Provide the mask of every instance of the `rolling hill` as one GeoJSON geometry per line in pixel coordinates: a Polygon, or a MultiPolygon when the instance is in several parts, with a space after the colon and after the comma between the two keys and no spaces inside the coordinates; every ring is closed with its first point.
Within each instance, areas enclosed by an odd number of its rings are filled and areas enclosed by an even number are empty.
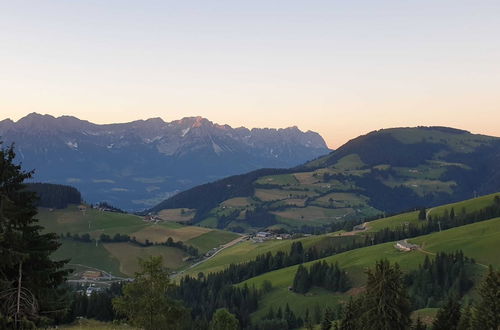
{"type": "Polygon", "coordinates": [[[137,269],[137,258],[152,255],[162,255],[168,269],[174,270],[184,267],[192,263],[193,256],[186,251],[177,247],[152,244],[148,246],[143,245],[147,241],[154,243],[163,243],[170,237],[175,242],[181,242],[198,250],[201,255],[209,250],[234,240],[239,235],[229,232],[165,221],[157,222],[146,221],[141,217],[129,214],[105,211],[82,205],[71,205],[63,209],[56,209],[40,208],[37,217],[46,232],[54,232],[61,236],[62,245],[53,256],[57,259],[71,259],[70,266],[78,270],[86,268],[97,268],[119,276],[132,276],[137,269]],[[100,238],[103,234],[112,237],[117,234],[126,235],[135,239],[138,243],[128,241],[118,242],[105,242],[100,238]],[[88,240],[80,239],[88,233],[88,240]],[[79,239],[74,239],[74,235],[78,235],[79,239]]]}
{"type": "Polygon", "coordinates": [[[345,220],[370,218],[382,214],[395,213],[424,206],[429,207],[470,198],[475,194],[486,194],[495,192],[500,185],[500,138],[473,134],[466,131],[443,127],[416,127],[379,130],[352,140],[328,155],[292,169],[264,169],[198,186],[169,198],[152,208],[150,212],[160,212],[167,209],[188,208],[197,211],[192,221],[208,227],[223,228],[235,231],[250,231],[262,228],[284,229],[291,231],[313,232],[319,229],[341,229],[345,220]]]}

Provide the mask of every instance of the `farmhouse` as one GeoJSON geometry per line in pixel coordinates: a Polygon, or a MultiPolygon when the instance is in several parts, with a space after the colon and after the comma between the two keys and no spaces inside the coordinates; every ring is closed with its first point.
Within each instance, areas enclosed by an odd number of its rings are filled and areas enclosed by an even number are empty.
{"type": "Polygon", "coordinates": [[[398,241],[395,245],[396,248],[402,251],[410,251],[418,249],[419,246],[418,245],[409,243],[406,239],[404,240],[398,241]]]}

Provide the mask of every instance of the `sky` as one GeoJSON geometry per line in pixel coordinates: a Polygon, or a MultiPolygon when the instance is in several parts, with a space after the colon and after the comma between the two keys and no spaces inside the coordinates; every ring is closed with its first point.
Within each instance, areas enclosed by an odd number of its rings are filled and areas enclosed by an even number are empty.
{"type": "Polygon", "coordinates": [[[236,127],[287,127],[297,125],[300,129],[318,131],[332,149],[359,135],[381,128],[426,125],[453,126],[477,133],[500,136],[500,1],[422,0],[377,1],[255,0],[152,1],[102,0],[90,1],[0,0],[0,119],[9,118],[16,120],[32,112],[55,115],[71,115],[98,123],[124,122],[155,117],[169,121],[189,116],[203,116],[215,122],[236,127]]]}

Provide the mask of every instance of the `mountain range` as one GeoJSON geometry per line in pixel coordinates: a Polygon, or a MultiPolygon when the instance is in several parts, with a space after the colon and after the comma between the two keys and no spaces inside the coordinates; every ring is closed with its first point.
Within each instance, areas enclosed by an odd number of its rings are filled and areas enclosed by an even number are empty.
{"type": "Polygon", "coordinates": [[[126,123],[101,125],[69,116],[56,117],[33,113],[15,122],[9,119],[0,121],[0,139],[6,144],[15,143],[17,156],[25,169],[35,169],[34,181],[69,184],[79,189],[88,202],[105,201],[127,210],[138,210],[153,206],[162,200],[178,192],[206,182],[213,181],[227,176],[267,167],[278,168],[292,167],[326,154],[330,151],[319,134],[311,131],[303,132],[296,127],[281,129],[258,128],[250,129],[216,124],[202,117],[190,117],[170,122],[157,118],[126,123]]]}

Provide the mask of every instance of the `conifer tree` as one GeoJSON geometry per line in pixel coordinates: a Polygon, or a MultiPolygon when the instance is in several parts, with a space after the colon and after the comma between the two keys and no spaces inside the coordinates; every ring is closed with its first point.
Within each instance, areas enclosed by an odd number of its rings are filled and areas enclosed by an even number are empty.
{"type": "Polygon", "coordinates": [[[49,257],[60,245],[54,233],[41,234],[42,227],[38,225],[35,217],[37,213],[35,193],[26,190],[24,181],[32,177],[33,172],[26,172],[14,162],[15,156],[14,147],[0,148],[0,302],[0,321],[11,328],[24,328],[36,325],[42,326],[62,317],[69,305],[64,291],[60,287],[69,272],[62,269],[68,261],[54,261],[49,257]]]}
{"type": "Polygon", "coordinates": [[[293,290],[298,293],[306,293],[309,289],[310,284],[309,286],[310,281],[309,280],[309,274],[307,270],[303,265],[299,265],[299,266],[295,275],[293,283],[293,290]]]}
{"type": "Polygon", "coordinates": [[[480,285],[479,292],[481,299],[475,309],[473,319],[473,329],[496,329],[500,328],[500,271],[495,271],[490,265],[488,273],[480,285]]]}
{"type": "Polygon", "coordinates": [[[123,296],[118,297],[113,300],[113,306],[118,313],[126,316],[132,325],[140,327],[146,330],[177,329],[181,327],[183,321],[186,317],[186,312],[184,308],[177,303],[168,298],[167,293],[173,286],[170,282],[167,271],[163,266],[161,256],[144,259],[139,259],[140,271],[135,274],[135,278],[133,282],[126,284],[123,288],[123,296]]]}
{"type": "Polygon", "coordinates": [[[327,330],[331,329],[332,325],[333,317],[333,312],[328,306],[325,310],[324,316],[322,321],[321,324],[321,330],[327,330]]]}
{"type": "Polygon", "coordinates": [[[239,322],[235,316],[227,311],[227,309],[218,309],[214,314],[212,320],[210,324],[210,330],[238,330],[240,327],[239,322]]]}
{"type": "Polygon", "coordinates": [[[421,208],[419,212],[418,219],[421,220],[425,220],[426,218],[426,210],[425,208],[421,208]]]}
{"type": "Polygon", "coordinates": [[[438,310],[435,321],[434,319],[432,330],[456,330],[459,322],[461,314],[460,309],[461,311],[461,305],[455,297],[449,296],[444,306],[438,310]]]}
{"type": "Polygon", "coordinates": [[[462,311],[461,313],[460,320],[457,327],[457,330],[470,330],[472,325],[471,320],[472,322],[472,317],[471,306],[467,305],[462,311]]]}
{"type": "Polygon", "coordinates": [[[362,325],[364,329],[393,330],[407,329],[411,323],[410,316],[411,309],[409,300],[403,283],[402,274],[398,264],[391,266],[388,260],[381,260],[376,263],[374,271],[368,269],[367,273],[368,277],[367,281],[366,292],[364,296],[363,313],[361,317],[362,325]]]}
{"type": "Polygon", "coordinates": [[[361,312],[360,307],[360,301],[356,300],[351,297],[345,307],[343,311],[339,329],[342,330],[354,330],[358,329],[359,317],[361,312]]]}

